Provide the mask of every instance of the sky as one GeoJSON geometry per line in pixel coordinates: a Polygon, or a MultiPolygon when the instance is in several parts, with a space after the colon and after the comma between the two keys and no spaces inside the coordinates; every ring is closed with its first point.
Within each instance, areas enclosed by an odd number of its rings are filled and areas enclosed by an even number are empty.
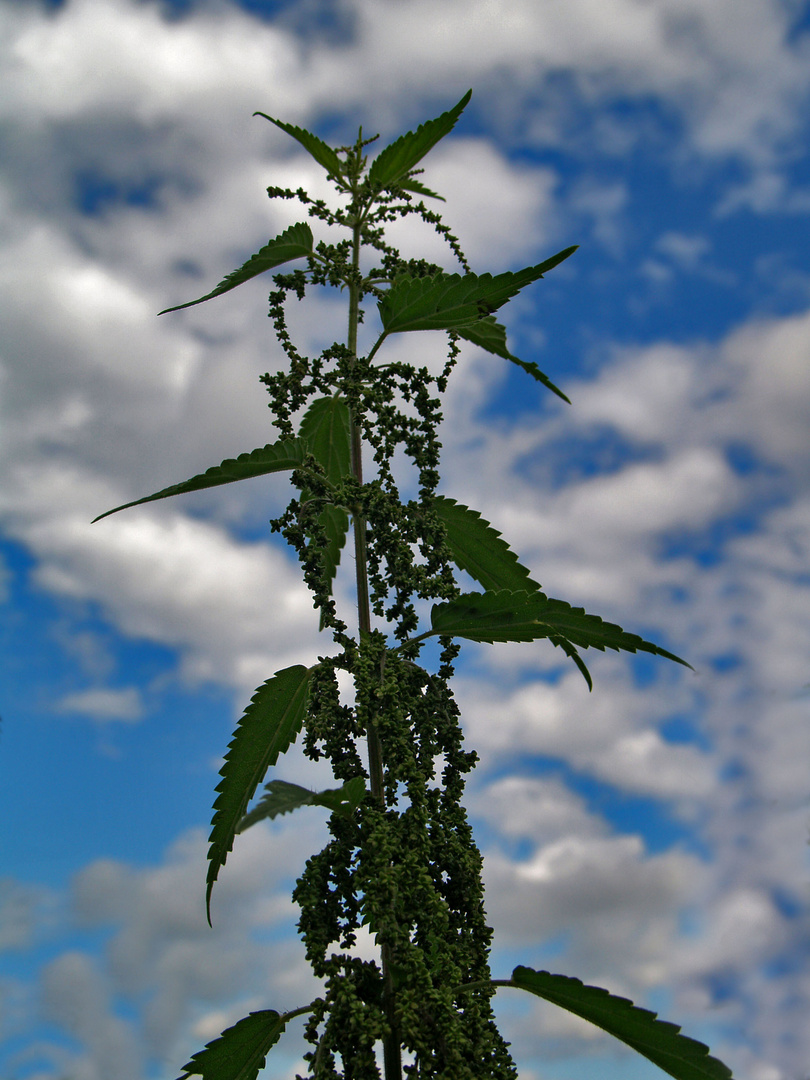
{"type": "MultiPolygon", "coordinates": [[[[474,93],[455,131],[426,158],[424,183],[448,197],[443,212],[478,273],[520,269],[575,243],[578,253],[502,310],[512,352],[539,365],[572,399],[569,407],[506,362],[467,346],[446,398],[442,492],[482,512],[504,535],[547,592],[623,625],[688,659],[694,672],[657,658],[587,655],[594,693],[559,652],[542,643],[464,647],[456,687],[467,738],[482,756],[467,801],[484,856],[495,978],[506,978],[517,963],[579,977],[654,1009],[706,1043],[744,1080],[806,1080],[810,1059],[810,430],[810,8],[798,0],[211,0],[0,0],[0,947],[0,1074],[7,1080],[173,1080],[194,1051],[253,1008],[293,1009],[313,997],[289,895],[294,880],[327,834],[316,806],[244,833],[213,891],[213,929],[204,920],[205,858],[214,784],[231,731],[254,689],[274,672],[325,649],[295,564],[266,526],[288,496],[287,480],[271,477],[136,508],[91,526],[96,515],[274,440],[260,375],[281,363],[266,315],[267,276],[207,304],[156,319],[158,310],[199,296],[301,215],[292,204],[267,201],[268,183],[326,193],[318,165],[254,110],[312,129],[335,146],[376,131],[386,142],[474,93]]],[[[499,990],[497,1009],[524,1080],[653,1079],[660,1071],[555,1007],[499,990]]],[[[289,320],[305,349],[328,345],[346,323],[341,299],[316,296],[289,320]]],[[[293,1026],[273,1052],[266,1075],[290,1079],[301,1066],[301,1028],[293,1026]]],[[[410,225],[396,234],[403,250],[455,267],[432,235],[410,225]]],[[[293,749],[275,775],[312,788],[331,780],[293,749]]],[[[443,344],[427,335],[392,345],[391,355],[438,356],[443,344]]],[[[349,580],[337,587],[350,612],[349,580]]]]}

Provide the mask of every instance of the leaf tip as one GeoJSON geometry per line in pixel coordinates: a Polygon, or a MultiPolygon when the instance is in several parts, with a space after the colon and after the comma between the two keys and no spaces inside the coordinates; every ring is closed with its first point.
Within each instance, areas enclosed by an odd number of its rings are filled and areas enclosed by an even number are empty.
{"type": "Polygon", "coordinates": [[[101,520],[135,504],[132,503],[128,503],[108,510],[100,514],[93,519],[89,523],[94,524],[101,520]]]}
{"type": "Polygon", "coordinates": [[[588,668],[578,655],[572,658],[576,661],[577,666],[586,682],[589,693],[593,691],[593,681],[588,668]]]}
{"type": "Polygon", "coordinates": [[[180,304],[164,309],[157,313],[158,318],[162,315],[188,307],[192,306],[200,301],[193,301],[180,304]]]}
{"type": "Polygon", "coordinates": [[[659,646],[653,646],[655,653],[660,656],[671,660],[687,668],[691,671],[696,673],[696,670],[692,664],[679,656],[659,646]]]}

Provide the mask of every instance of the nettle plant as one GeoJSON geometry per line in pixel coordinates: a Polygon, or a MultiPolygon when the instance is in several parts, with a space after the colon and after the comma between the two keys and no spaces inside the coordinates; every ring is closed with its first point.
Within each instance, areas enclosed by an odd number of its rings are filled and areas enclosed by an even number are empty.
{"type": "Polygon", "coordinates": [[[213,1080],[254,1080],[291,1017],[306,1016],[308,1076],[316,1080],[365,1080],[514,1078],[517,1070],[493,1018],[492,997],[500,987],[523,990],[579,1015],[626,1043],[679,1080],[725,1080],[732,1074],[708,1049],[629,1001],[565,975],[518,966],[508,978],[493,979],[488,962],[492,935],[484,909],[481,860],[462,801],[465,780],[478,759],[465,745],[450,682],[461,642],[524,642],[544,638],[567,653],[591,686],[581,649],[642,651],[685,663],[664,649],[561,600],[547,597],[501,536],[478,512],[438,493],[441,401],[464,340],[514,364],[568,401],[537,365],[512,355],[495,311],[576,251],[571,246],[534,266],[495,275],[473,273],[456,238],[424,199],[441,199],[418,179],[418,163],[454,126],[471,96],[468,92],[455,107],[397,139],[368,162],[362,128],[354,145],[334,149],[307,130],[265,117],[299,142],[326,172],[338,195],[338,210],[300,190],[269,187],[269,197],[300,202],[322,230],[338,230],[338,240],[316,239],[308,222],[291,225],[205,296],[167,312],[211,299],[281,264],[299,262],[297,269],[275,275],[269,315],[289,363],[285,370],[263,376],[280,439],[126,506],[283,471],[290,472],[296,495],[271,526],[293,547],[332,651],[312,664],[279,670],[256,690],[229,743],[214,804],[207,881],[207,901],[238,833],[255,823],[314,803],[329,811],[329,843],[308,860],[292,894],[300,909],[299,930],[322,995],[299,1007],[254,1011],[191,1058],[182,1074],[213,1080]],[[313,359],[301,353],[288,333],[284,302],[324,285],[342,291],[347,307],[347,335],[313,359]],[[386,241],[386,226],[413,214],[445,239],[461,270],[451,275],[425,259],[405,259],[386,241]],[[307,757],[328,760],[339,787],[317,792],[273,778],[254,807],[247,809],[261,782],[300,734],[307,757]],[[447,359],[440,371],[386,357],[386,343],[395,335],[433,330],[448,335],[447,359]],[[356,611],[339,613],[333,593],[336,571],[350,530],[354,545],[356,611]],[[358,353],[358,328],[374,305],[382,328],[367,354],[358,353]],[[374,937],[378,959],[364,959],[355,947],[362,926],[374,937]],[[461,591],[457,569],[473,577],[482,591],[461,591]],[[404,459],[413,467],[410,477],[398,480],[404,459]],[[400,483],[417,494],[403,502],[400,483]],[[364,453],[374,463],[364,477],[364,453]]]}

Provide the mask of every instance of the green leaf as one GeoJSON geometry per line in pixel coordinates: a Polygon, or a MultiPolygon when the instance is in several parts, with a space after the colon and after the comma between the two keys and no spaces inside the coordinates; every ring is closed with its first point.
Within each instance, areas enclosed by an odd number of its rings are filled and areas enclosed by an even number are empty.
{"type": "Polygon", "coordinates": [[[459,335],[474,344],[517,365],[569,404],[570,400],[539,368],[535,363],[521,360],[509,351],[506,344],[506,328],[496,321],[494,316],[489,316],[457,329],[459,335]]]}
{"type": "Polygon", "coordinates": [[[560,390],[541,370],[536,363],[529,361],[525,361],[514,356],[509,359],[531,376],[537,381],[541,383],[567,403],[571,404],[570,400],[565,393],[560,390]]]}
{"type": "Polygon", "coordinates": [[[519,591],[505,590],[491,590],[485,593],[466,593],[450,602],[434,606],[431,613],[432,633],[448,636],[457,636],[480,642],[529,641],[547,637],[553,645],[561,648],[580,670],[590,690],[594,689],[593,682],[587,667],[580,657],[574,644],[559,631],[548,624],[538,622],[536,606],[530,602],[538,598],[540,609],[546,615],[545,605],[563,602],[550,601],[536,588],[530,590],[524,589],[519,591]]]}
{"type": "Polygon", "coordinates": [[[299,436],[307,445],[308,449],[323,467],[330,483],[335,484],[351,472],[351,441],[349,408],[344,398],[334,396],[313,401],[302,419],[299,430],[299,436]]]}
{"type": "Polygon", "coordinates": [[[256,111],[252,115],[263,117],[297,140],[319,164],[323,166],[329,175],[338,178],[343,174],[343,165],[335,150],[311,132],[274,118],[260,111],[256,111]]]}
{"type": "Polygon", "coordinates": [[[340,815],[349,817],[362,801],[366,794],[366,785],[364,777],[359,776],[346,781],[339,789],[328,789],[316,794],[314,801],[316,805],[323,806],[340,815]]]}
{"type": "Polygon", "coordinates": [[[409,132],[400,137],[380,152],[369,169],[369,179],[372,185],[378,189],[397,185],[405,186],[402,182],[423,157],[444,137],[451,131],[471,97],[471,89],[454,107],[438,117],[419,126],[415,132],[409,132]]]}
{"type": "Polygon", "coordinates": [[[348,781],[339,788],[315,792],[301,786],[280,780],[274,780],[265,785],[265,792],[257,806],[243,817],[236,831],[241,832],[261,820],[274,818],[306,805],[315,805],[322,806],[342,816],[350,816],[366,794],[365,779],[360,775],[348,781]]]}
{"type": "Polygon", "coordinates": [[[205,1080],[255,1080],[265,1063],[267,1053],[279,1039],[286,1025],[287,1016],[272,1010],[264,1010],[251,1013],[232,1027],[225,1030],[218,1038],[207,1044],[206,1048],[193,1055],[191,1060],[184,1066],[183,1080],[192,1075],[199,1075],[205,1080]]]}
{"type": "Polygon", "coordinates": [[[549,635],[549,640],[556,646],[561,648],[565,653],[575,664],[584,678],[588,687],[589,691],[593,691],[593,682],[589,671],[574,645],[564,637],[556,635],[549,635]]]}
{"type": "Polygon", "coordinates": [[[238,269],[229,274],[210,292],[196,300],[173,306],[160,312],[159,315],[197,305],[228,291],[262,273],[286,262],[309,255],[313,249],[313,237],[309,224],[299,223],[291,226],[262,248],[238,269]]]}
{"type": "Polygon", "coordinates": [[[280,671],[258,688],[239,723],[228,748],[220,774],[223,778],[215,790],[219,793],[214,805],[214,814],[209,842],[206,904],[210,923],[210,902],[213,885],[233,846],[234,836],[257,787],[268,770],[295,740],[302,726],[308,701],[310,679],[313,670],[297,665],[280,671]]]}
{"type": "Polygon", "coordinates": [[[520,965],[513,970],[511,985],[523,989],[559,1006],[590,1022],[628,1045],[677,1080],[730,1080],[732,1072],[723,1062],[709,1055],[709,1047],[680,1033],[680,1026],[657,1019],[656,1013],[636,1006],[629,1000],[610,994],[607,990],[583,984],[579,979],[537,971],[520,965]]]}
{"type": "Polygon", "coordinates": [[[540,586],[531,579],[530,571],[520,563],[517,557],[498,531],[476,511],[445,497],[435,496],[432,506],[445,527],[448,545],[455,564],[470,575],[487,590],[539,591],[540,586]]]}
{"type": "Polygon", "coordinates": [[[586,614],[583,608],[574,608],[566,602],[548,598],[541,592],[499,590],[464,594],[450,601],[434,605],[431,613],[432,633],[482,642],[532,641],[546,637],[572,657],[576,647],[633,652],[640,651],[662,656],[690,668],[686,661],[634,634],[626,632],[617,625],[605,622],[598,616],[586,614]]]}
{"type": "MultiPolygon", "coordinates": [[[[331,585],[335,578],[350,527],[350,519],[348,514],[342,507],[334,505],[326,505],[320,516],[320,520],[324,528],[326,539],[326,545],[322,552],[323,568],[326,581],[331,585]]],[[[323,615],[321,616],[320,630],[324,629],[323,615]]]]}
{"type": "MultiPolygon", "coordinates": [[[[308,408],[301,422],[299,436],[306,444],[307,448],[322,466],[330,483],[335,484],[351,473],[351,425],[349,408],[344,398],[337,396],[315,400],[308,408]]],[[[324,570],[327,580],[330,584],[334,579],[349,528],[349,516],[343,508],[335,505],[326,505],[320,518],[326,533],[327,545],[323,552],[324,570]]],[[[309,493],[303,492],[301,498],[306,499],[309,493]]]]}
{"type": "Polygon", "coordinates": [[[123,509],[161,499],[285,470],[292,470],[302,466],[308,449],[298,438],[280,441],[241,455],[235,459],[226,459],[218,466],[210,468],[206,472],[142,498],[123,504],[96,517],[95,522],[123,509]]]}
{"type": "Polygon", "coordinates": [[[386,333],[422,330],[463,330],[492,314],[527,285],[541,278],[545,272],[573,253],[577,247],[570,247],[540,264],[515,272],[507,272],[497,275],[454,274],[450,275],[441,272],[431,276],[415,278],[404,274],[398,277],[378,305],[383,327],[386,333]]]}
{"type": "Polygon", "coordinates": [[[446,201],[443,196],[436,193],[429,189],[420,182],[414,178],[410,178],[406,181],[401,182],[398,186],[404,190],[425,197],[435,198],[441,201],[446,201]]]}

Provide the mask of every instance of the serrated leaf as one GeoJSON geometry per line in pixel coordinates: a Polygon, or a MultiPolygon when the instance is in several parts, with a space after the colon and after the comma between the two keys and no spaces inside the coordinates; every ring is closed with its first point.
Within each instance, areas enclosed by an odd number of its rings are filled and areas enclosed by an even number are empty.
{"type": "Polygon", "coordinates": [[[281,471],[296,469],[303,464],[307,451],[305,444],[299,438],[280,441],[241,455],[235,459],[226,459],[218,466],[210,468],[206,472],[142,498],[123,504],[96,517],[94,522],[126,508],[161,499],[281,471]]]}
{"type": "Polygon", "coordinates": [[[569,404],[570,400],[534,362],[524,361],[511,353],[506,344],[506,328],[495,320],[494,316],[487,316],[474,323],[466,325],[456,330],[459,335],[474,344],[517,365],[569,404]]]}
{"type": "Polygon", "coordinates": [[[384,188],[397,185],[439,141],[451,131],[471,97],[471,89],[454,107],[434,119],[421,124],[415,132],[409,132],[400,137],[380,152],[370,167],[368,176],[372,185],[377,188],[384,188]]]}
{"type": "Polygon", "coordinates": [[[406,181],[401,182],[398,186],[404,190],[415,194],[440,200],[445,201],[444,197],[434,192],[414,178],[410,178],[406,181]]]}
{"type": "Polygon", "coordinates": [[[327,789],[316,794],[315,804],[326,807],[333,812],[343,816],[349,816],[359,806],[366,794],[366,785],[364,777],[358,776],[347,781],[338,789],[327,789]]]}
{"type": "Polygon", "coordinates": [[[265,793],[258,804],[242,818],[237,829],[238,834],[262,820],[271,820],[278,816],[288,813],[302,806],[313,805],[316,793],[302,786],[281,780],[271,780],[265,787],[265,793]]]}
{"type": "MultiPolygon", "coordinates": [[[[326,540],[326,545],[322,552],[324,577],[331,587],[335,578],[350,527],[350,519],[348,513],[341,507],[327,504],[319,517],[324,529],[326,540]]],[[[324,629],[323,615],[320,624],[320,630],[324,629]]]]}
{"type": "Polygon", "coordinates": [[[517,365],[537,381],[541,383],[567,403],[571,404],[570,400],[565,393],[560,390],[542,371],[536,363],[529,361],[525,361],[517,357],[510,357],[511,362],[517,365]]]}
{"type": "Polygon", "coordinates": [[[579,979],[537,971],[519,965],[513,972],[511,984],[557,1005],[592,1023],[631,1047],[677,1080],[731,1080],[731,1070],[718,1059],[710,1056],[707,1045],[680,1034],[680,1026],[657,1019],[656,1013],[636,1006],[627,999],[610,994],[607,990],[583,984],[579,979]]]}
{"type": "Polygon", "coordinates": [[[573,253],[577,247],[570,247],[540,264],[514,272],[506,272],[498,275],[448,274],[441,272],[431,276],[414,278],[407,275],[399,276],[378,304],[382,324],[386,333],[422,330],[462,330],[490,315],[529,284],[541,278],[545,272],[573,253]]]}
{"type": "Polygon", "coordinates": [[[306,130],[274,118],[260,111],[256,111],[252,115],[263,117],[294,138],[301,144],[316,161],[324,167],[329,175],[338,178],[343,174],[343,165],[336,151],[314,134],[306,130]]]}
{"type": "Polygon", "coordinates": [[[593,691],[593,682],[589,671],[574,645],[561,635],[549,635],[549,640],[556,646],[561,648],[565,653],[576,665],[585,680],[588,687],[589,691],[593,691]]]}
{"type": "Polygon", "coordinates": [[[210,292],[195,300],[170,307],[158,313],[159,315],[197,305],[232,289],[258,275],[289,261],[309,255],[313,249],[313,237],[309,224],[299,223],[289,227],[263,247],[239,268],[229,274],[210,292]]]}
{"type": "MultiPolygon", "coordinates": [[[[349,407],[343,397],[331,397],[316,400],[308,408],[301,422],[299,436],[316,459],[322,466],[330,483],[335,484],[351,473],[351,425],[349,407]]],[[[324,572],[330,585],[334,579],[349,528],[349,516],[343,508],[335,505],[326,505],[319,518],[325,530],[327,543],[323,552],[324,572]]],[[[304,492],[302,498],[307,499],[308,493],[304,492]]]]}
{"type": "Polygon", "coordinates": [[[252,810],[243,817],[236,831],[241,832],[261,820],[268,819],[290,812],[302,806],[311,805],[322,806],[342,816],[348,816],[357,807],[364,797],[366,789],[364,777],[354,777],[339,788],[315,792],[301,786],[280,780],[274,780],[265,785],[266,793],[252,810]]]}
{"type": "Polygon", "coordinates": [[[530,571],[520,563],[517,557],[498,531],[476,511],[443,496],[435,496],[432,506],[445,527],[448,546],[456,566],[468,573],[487,590],[539,591],[540,586],[531,579],[530,571]]]}
{"type": "Polygon", "coordinates": [[[299,438],[305,441],[309,450],[324,469],[330,483],[335,484],[351,472],[351,441],[349,408],[344,398],[335,396],[314,400],[302,419],[299,430],[299,438]]]}
{"type": "Polygon", "coordinates": [[[215,790],[219,793],[214,805],[214,814],[209,842],[206,902],[210,922],[210,902],[213,885],[233,846],[235,834],[249,803],[267,771],[295,740],[303,724],[309,695],[309,683],[313,669],[297,665],[278,672],[258,688],[241,718],[228,748],[220,774],[223,778],[215,790]]]}
{"type": "Polygon", "coordinates": [[[202,1050],[192,1056],[179,1080],[184,1080],[193,1075],[201,1076],[205,1080],[254,1080],[265,1064],[267,1053],[278,1040],[285,1029],[287,1017],[273,1010],[264,1010],[251,1013],[211,1042],[202,1050]]]}
{"type": "Polygon", "coordinates": [[[588,614],[581,608],[575,608],[563,601],[548,598],[541,592],[499,590],[482,593],[466,593],[450,601],[434,605],[431,614],[432,633],[488,643],[515,641],[525,642],[546,638],[572,656],[569,647],[608,649],[634,653],[640,651],[662,656],[690,668],[686,661],[635,634],[624,631],[618,625],[604,622],[601,617],[588,614]]]}

